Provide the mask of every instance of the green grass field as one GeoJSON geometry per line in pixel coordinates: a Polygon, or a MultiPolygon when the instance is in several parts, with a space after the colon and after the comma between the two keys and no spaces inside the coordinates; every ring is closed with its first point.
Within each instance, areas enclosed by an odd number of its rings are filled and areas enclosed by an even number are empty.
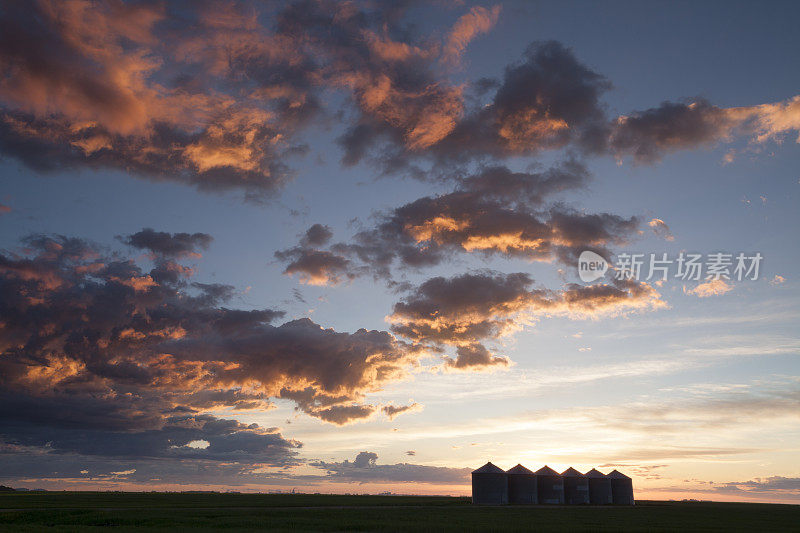
{"type": "Polygon", "coordinates": [[[115,531],[147,530],[158,531],[268,530],[273,531],[659,531],[800,531],[800,506],[763,504],[684,502],[638,502],[635,507],[479,507],[471,505],[467,498],[433,497],[263,494],[117,493],[70,492],[19,492],[0,494],[0,531],[90,531],[101,527],[114,526],[115,531]]]}

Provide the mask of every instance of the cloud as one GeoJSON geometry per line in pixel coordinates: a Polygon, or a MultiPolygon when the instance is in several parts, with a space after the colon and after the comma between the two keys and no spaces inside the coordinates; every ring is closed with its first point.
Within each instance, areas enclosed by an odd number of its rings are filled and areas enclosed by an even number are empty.
{"type": "Polygon", "coordinates": [[[471,469],[467,468],[456,468],[425,466],[406,463],[388,464],[377,464],[378,455],[373,452],[359,452],[354,461],[330,462],[318,461],[311,465],[328,471],[326,479],[333,481],[359,482],[363,483],[370,482],[424,483],[443,484],[462,484],[468,482],[471,469]]]}
{"type": "Polygon", "coordinates": [[[531,43],[520,62],[508,66],[490,103],[465,115],[448,136],[432,148],[435,158],[450,160],[466,160],[480,156],[501,157],[519,155],[532,155],[543,150],[561,148],[572,142],[586,143],[596,128],[602,126],[603,118],[600,97],[611,86],[605,78],[582,65],[568,48],[555,41],[531,43]]]}
{"type": "Polygon", "coordinates": [[[421,177],[430,173],[419,165],[431,163],[440,174],[458,163],[492,160],[567,147],[649,163],[671,151],[709,145],[740,135],[748,136],[754,144],[780,139],[800,128],[800,95],[781,102],[734,108],[719,108],[701,99],[663,105],[608,121],[601,100],[610,82],[580,62],[569,48],[555,41],[533,42],[519,61],[507,66],[501,80],[478,80],[471,84],[455,84],[442,65],[457,66],[470,41],[495,27],[501,6],[469,8],[448,30],[419,33],[402,4],[343,4],[327,0],[287,2],[270,7],[253,2],[166,4],[44,0],[38,3],[10,5],[0,16],[0,151],[41,172],[56,172],[68,168],[120,169],[141,177],[185,183],[207,191],[237,189],[253,200],[273,193],[294,177],[291,160],[310,151],[302,139],[308,126],[323,118],[343,121],[347,131],[338,139],[344,149],[343,162],[350,166],[370,155],[387,173],[404,172],[421,177]],[[324,105],[343,94],[347,111],[339,114],[324,105]],[[482,94],[496,87],[489,101],[470,102],[464,90],[482,94]]]}
{"type": "Polygon", "coordinates": [[[358,420],[362,420],[370,417],[375,412],[375,408],[370,405],[362,405],[354,404],[350,405],[336,405],[315,411],[309,412],[322,420],[339,425],[344,425],[358,420]]]}
{"type": "Polygon", "coordinates": [[[422,178],[430,173],[419,164],[432,163],[439,175],[459,163],[491,160],[568,147],[650,163],[670,151],[695,148],[745,134],[756,144],[780,139],[800,128],[800,96],[785,101],[738,108],[719,108],[701,99],[663,105],[608,121],[601,100],[610,82],[580,62],[569,48],[555,41],[532,43],[519,61],[506,67],[502,80],[478,80],[470,86],[454,83],[442,65],[457,66],[467,44],[496,25],[501,6],[469,8],[448,30],[419,33],[402,5],[296,1],[268,7],[255,2],[172,4],[134,4],[80,0],[67,3],[45,0],[34,4],[9,6],[0,17],[0,151],[42,173],[78,167],[120,169],[141,177],[185,183],[207,191],[237,189],[253,200],[275,192],[295,176],[290,161],[310,150],[303,140],[306,128],[320,118],[343,120],[347,131],[338,139],[344,149],[343,162],[350,166],[369,156],[388,173],[405,172],[422,178]],[[324,103],[344,94],[348,112],[337,114],[324,103]],[[496,88],[488,102],[469,102],[464,90],[480,93],[496,88]]]}
{"type": "Polygon", "coordinates": [[[5,8],[0,19],[0,150],[41,172],[76,167],[124,169],[137,176],[188,183],[204,190],[239,188],[249,197],[260,197],[281,187],[294,175],[287,162],[308,149],[299,139],[306,124],[323,112],[322,99],[333,92],[345,92],[357,111],[352,131],[381,130],[411,150],[424,149],[449,134],[463,109],[461,89],[436,74],[438,61],[456,62],[471,38],[492,28],[500,9],[473,8],[450,30],[433,39],[410,32],[401,5],[345,5],[335,2],[288,2],[272,8],[255,2],[199,3],[180,7],[168,4],[132,4],[78,0],[68,3],[48,1],[5,8]]]}
{"type": "MultiPolygon", "coordinates": [[[[685,149],[693,149],[731,140],[736,135],[749,137],[752,144],[760,144],[770,141],[779,141],[791,132],[797,133],[800,129],[800,96],[796,96],[785,101],[746,107],[720,108],[703,99],[696,99],[686,102],[664,102],[658,107],[618,117],[611,127],[607,147],[620,159],[630,155],[637,163],[651,163],[660,159],[664,154],[685,149]]],[[[730,162],[734,152],[730,152],[725,161],[730,162]]]]}
{"type": "MultiPolygon", "coordinates": [[[[236,78],[236,73],[219,69],[213,54],[199,48],[200,41],[220,53],[227,49],[230,67],[238,67],[246,50],[265,59],[261,65],[280,72],[291,59],[277,50],[279,43],[265,35],[265,29],[243,24],[226,26],[214,22],[212,10],[226,8],[195,5],[179,14],[192,22],[193,34],[165,30],[179,15],[174,6],[80,1],[66,3],[44,1],[29,5],[9,6],[0,18],[0,55],[4,81],[0,87],[0,150],[43,172],[78,166],[125,169],[139,176],[190,183],[202,189],[239,188],[259,196],[281,186],[292,175],[283,160],[299,150],[289,140],[313,107],[300,84],[280,90],[265,83],[250,88],[234,82],[226,93],[225,82],[236,78]]],[[[232,4],[225,16],[230,20],[239,16],[232,4]]]]}
{"type": "MultiPolygon", "coordinates": [[[[489,153],[531,153],[541,148],[563,146],[569,138],[581,134],[581,129],[602,116],[599,104],[599,96],[610,87],[607,81],[578,62],[570,50],[554,40],[531,45],[526,52],[522,62],[508,67],[491,105],[475,117],[480,128],[471,135],[488,132],[491,144],[484,145],[489,153]]],[[[464,128],[473,125],[466,119],[460,130],[454,134],[454,140],[465,133],[464,128]]],[[[470,137],[471,141],[480,145],[481,141],[475,137],[470,137]]]]}
{"type": "Polygon", "coordinates": [[[153,450],[149,456],[184,454],[224,458],[251,445],[268,449],[272,442],[285,447],[272,433],[254,426],[235,426],[220,436],[210,433],[211,429],[233,421],[204,419],[204,412],[213,409],[271,409],[271,398],[286,398],[310,415],[339,425],[370,416],[377,409],[363,402],[365,394],[406,376],[425,352],[382,331],[335,332],[304,318],[272,326],[284,313],[274,309],[238,310],[223,306],[233,293],[231,286],[189,283],[181,272],[170,278],[146,272],[130,259],[104,255],[93,245],[78,238],[35,236],[28,239],[21,253],[0,253],[0,351],[1,437],[36,446],[49,442],[62,451],[97,455],[103,449],[153,450]],[[169,448],[168,442],[181,446],[197,439],[211,443],[205,450],[169,448]]]}
{"type": "Polygon", "coordinates": [[[413,402],[407,405],[396,406],[391,404],[386,405],[381,408],[381,411],[391,420],[403,413],[417,412],[422,410],[422,406],[415,402],[413,402]]]}
{"type": "MultiPolygon", "coordinates": [[[[434,112],[441,126],[422,143],[410,143],[397,134],[387,133],[387,126],[358,122],[339,140],[345,150],[344,161],[352,165],[370,153],[385,173],[404,172],[412,176],[446,175],[456,164],[535,154],[545,150],[573,148],[587,154],[614,155],[620,162],[630,156],[637,163],[655,163],[668,153],[707,147],[739,137],[748,138],[752,147],[771,141],[780,142],[789,135],[800,131],[800,95],[780,102],[741,107],[721,108],[701,98],[663,103],[659,106],[609,119],[600,98],[612,86],[605,77],[582,64],[570,49],[556,41],[532,42],[520,61],[506,67],[502,80],[478,79],[470,86],[477,97],[474,106],[436,104],[437,110],[449,108],[450,112],[434,112]],[[482,96],[493,89],[494,93],[487,103],[482,96]],[[432,167],[425,170],[424,162],[432,163],[432,167]]],[[[485,28],[494,23],[489,10],[482,8],[479,17],[474,7],[472,12],[462,17],[452,33],[474,36],[478,20],[485,28]]],[[[459,47],[446,45],[444,57],[457,57],[459,47]]],[[[733,149],[725,158],[728,163],[736,155],[733,149]]]]}
{"type": "Polygon", "coordinates": [[[0,204],[0,215],[3,215],[11,212],[12,210],[12,208],[11,207],[6,205],[0,204]]]}
{"type": "MultiPolygon", "coordinates": [[[[15,487],[45,487],[60,491],[68,487],[73,490],[196,490],[200,489],[224,491],[234,487],[241,487],[245,490],[263,492],[266,487],[282,488],[299,485],[324,491],[327,474],[302,474],[298,467],[306,471],[315,471],[303,466],[304,461],[298,457],[287,463],[276,453],[277,463],[269,457],[278,449],[261,448],[257,454],[227,453],[229,460],[207,459],[199,455],[189,456],[181,445],[180,454],[170,457],[122,457],[78,454],[39,447],[24,446],[17,444],[0,443],[0,478],[15,487]]],[[[250,448],[255,444],[238,441],[232,446],[250,448]]]]}
{"type": "Polygon", "coordinates": [[[786,279],[782,276],[778,275],[775,275],[769,282],[770,284],[775,285],[779,285],[785,283],[786,279]]]}
{"type": "Polygon", "coordinates": [[[329,226],[320,224],[313,224],[306,232],[301,241],[304,246],[322,246],[327,244],[333,236],[333,232],[329,226]]]}
{"type": "Polygon", "coordinates": [[[176,257],[199,256],[198,250],[208,248],[213,239],[210,235],[203,233],[178,233],[158,232],[148,227],[138,232],[119,239],[133,248],[146,249],[159,256],[176,257]]]}
{"type": "MultiPolygon", "coordinates": [[[[409,338],[444,344],[471,346],[484,338],[496,338],[515,330],[519,324],[513,319],[530,305],[529,287],[534,282],[524,273],[506,274],[486,272],[464,274],[449,278],[439,277],[431,278],[415,288],[394,306],[392,314],[388,318],[394,332],[409,338]]],[[[469,354],[465,352],[465,358],[469,359],[469,354]]]]}
{"type": "Polygon", "coordinates": [[[352,280],[358,275],[358,271],[353,267],[350,260],[342,256],[329,251],[312,249],[299,246],[290,249],[278,251],[274,254],[277,259],[288,263],[283,273],[287,275],[298,275],[301,283],[320,286],[331,285],[337,285],[348,279],[352,280]]]}
{"type": "Polygon", "coordinates": [[[446,38],[442,55],[443,61],[453,63],[457,61],[471,40],[483,33],[489,32],[496,23],[501,11],[501,5],[496,5],[489,9],[479,6],[472,7],[468,13],[460,17],[449,33],[446,38]]]}
{"type": "Polygon", "coordinates": [[[511,363],[507,358],[495,355],[488,350],[481,344],[475,343],[475,344],[464,346],[458,346],[456,352],[458,356],[454,359],[447,357],[444,358],[446,367],[458,370],[481,368],[486,368],[495,366],[506,367],[511,363]]]}
{"type": "Polygon", "coordinates": [[[376,276],[389,278],[393,267],[418,269],[437,265],[463,253],[523,258],[534,261],[551,261],[555,259],[574,265],[581,251],[590,248],[609,255],[606,246],[623,244],[637,234],[640,221],[637,217],[624,218],[610,213],[588,214],[558,203],[546,208],[541,205],[547,197],[563,191],[581,187],[589,179],[583,166],[572,160],[543,172],[514,173],[503,167],[489,167],[460,180],[452,192],[433,197],[427,196],[378,215],[375,226],[357,233],[349,243],[337,243],[330,248],[334,254],[355,259],[376,276]]]}
{"type": "MultiPolygon", "coordinates": [[[[543,447],[560,433],[566,439],[571,435],[579,440],[575,445],[588,447],[578,455],[568,452],[551,454],[552,460],[565,463],[577,460],[596,463],[665,462],[670,460],[723,458],[732,455],[756,455],[767,447],[774,451],[793,453],[791,446],[766,442],[759,449],[750,445],[704,446],[687,443],[686,435],[738,434],[759,437],[772,434],[797,422],[800,398],[796,378],[769,383],[757,380],[746,386],[733,386],[721,391],[659,391],[658,395],[647,394],[616,404],[584,406],[569,406],[553,409],[531,409],[505,415],[497,413],[453,428],[442,428],[434,424],[418,428],[414,434],[406,437],[486,437],[511,431],[525,432],[534,447],[539,436],[543,447]],[[606,444],[595,452],[585,450],[596,448],[599,441],[606,444]]],[[[556,370],[554,379],[570,380],[572,375],[568,369],[556,370]]],[[[512,390],[507,396],[519,398],[519,391],[512,390]]],[[[473,390],[465,390],[463,397],[471,397],[473,390]]]]}
{"type": "Polygon", "coordinates": [[[297,274],[301,283],[320,286],[330,286],[337,285],[346,280],[352,280],[360,274],[362,269],[358,268],[346,257],[337,253],[320,249],[320,247],[327,245],[333,236],[333,232],[329,226],[320,224],[314,224],[303,234],[298,245],[284,250],[279,250],[274,253],[275,258],[284,263],[288,263],[283,273],[290,276],[297,274]]]}
{"type": "Polygon", "coordinates": [[[698,285],[693,289],[687,290],[688,294],[692,294],[701,298],[705,298],[713,296],[718,296],[726,293],[732,290],[734,287],[722,279],[718,279],[705,282],[698,285]]]}
{"type": "Polygon", "coordinates": [[[434,277],[414,288],[394,306],[392,314],[387,319],[392,325],[392,332],[415,341],[458,347],[458,359],[447,361],[448,366],[459,368],[472,366],[507,365],[508,361],[493,355],[479,343],[487,339],[499,339],[544,316],[563,316],[579,319],[657,309],[665,305],[656,291],[647,284],[616,280],[612,283],[587,286],[568,284],[560,291],[533,287],[533,280],[525,273],[502,274],[490,271],[477,271],[448,278],[434,277]]]}
{"type": "Polygon", "coordinates": [[[652,218],[648,223],[648,225],[656,235],[668,241],[674,241],[674,236],[671,231],[668,225],[661,219],[657,218],[652,218]]]}
{"type": "Polygon", "coordinates": [[[796,382],[770,384],[750,389],[713,396],[692,396],[654,403],[638,402],[612,411],[607,409],[603,413],[592,411],[591,417],[599,424],[609,429],[637,433],[650,437],[657,432],[665,438],[670,435],[683,435],[688,432],[705,431],[720,428],[732,428],[743,425],[750,427],[760,422],[775,421],[779,423],[783,420],[797,418],[800,399],[796,382]]]}
{"type": "Polygon", "coordinates": [[[720,493],[741,494],[755,494],[759,495],[764,494],[793,495],[797,496],[800,495],[800,478],[795,478],[779,476],[773,476],[765,478],[757,478],[752,480],[740,482],[729,482],[717,484],[710,490],[720,493]]]}
{"type": "Polygon", "coordinates": [[[382,135],[380,130],[364,128],[360,131],[354,129],[341,140],[346,152],[345,160],[355,162],[388,137],[388,142],[375,155],[375,160],[381,164],[385,172],[407,171],[415,175],[414,162],[427,159],[445,173],[457,163],[522,155],[534,155],[542,151],[562,148],[572,143],[583,145],[603,144],[606,127],[600,97],[611,86],[606,79],[580,63],[569,49],[555,41],[531,43],[520,61],[506,67],[502,81],[481,79],[474,85],[479,93],[492,88],[496,90],[490,102],[459,113],[435,141],[412,151],[390,136],[382,135]]]}
{"type": "MultiPolygon", "coordinates": [[[[162,418],[157,427],[103,427],[93,426],[77,427],[65,422],[61,424],[39,420],[31,411],[31,402],[13,400],[1,411],[5,424],[1,435],[3,440],[22,446],[48,449],[58,453],[74,453],[86,456],[133,459],[159,459],[256,462],[278,466],[298,464],[297,449],[302,446],[299,442],[286,439],[274,428],[263,428],[255,424],[245,425],[235,421],[197,414],[176,414],[162,418]],[[21,416],[10,413],[11,407],[22,408],[30,418],[26,421],[21,416]],[[205,448],[187,446],[191,442],[200,440],[209,442],[205,448]]],[[[43,401],[38,407],[50,407],[60,411],[53,401],[49,406],[43,401]]],[[[77,402],[69,402],[62,408],[79,406],[77,402]]]]}
{"type": "Polygon", "coordinates": [[[611,133],[609,143],[610,150],[619,157],[629,154],[638,162],[645,163],[657,161],[663,153],[712,144],[730,131],[731,125],[723,110],[712,105],[703,99],[687,103],[677,103],[665,102],[659,107],[617,118],[611,133]]]}

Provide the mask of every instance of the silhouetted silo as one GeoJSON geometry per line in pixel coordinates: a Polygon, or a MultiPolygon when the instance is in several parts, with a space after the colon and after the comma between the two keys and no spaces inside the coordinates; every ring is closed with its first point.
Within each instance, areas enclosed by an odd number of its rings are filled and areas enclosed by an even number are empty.
{"type": "Polygon", "coordinates": [[[535,472],[537,480],[537,499],[540,504],[563,504],[564,500],[563,479],[560,474],[546,466],[535,472]]]}
{"type": "Polygon", "coordinates": [[[519,464],[506,472],[508,476],[508,502],[512,504],[537,504],[537,479],[535,474],[530,470],[519,464]]]}
{"type": "Polygon", "coordinates": [[[591,469],[586,475],[589,487],[589,497],[591,505],[607,505],[612,503],[612,497],[611,480],[604,474],[595,469],[591,469]]]}
{"type": "Polygon", "coordinates": [[[580,505],[589,503],[589,489],[588,480],[585,475],[571,467],[562,473],[564,494],[564,503],[571,505],[580,505]]]}
{"type": "Polygon", "coordinates": [[[611,482],[612,500],[613,504],[622,505],[634,505],[633,489],[631,478],[615,470],[607,475],[611,482]]]}
{"type": "Polygon", "coordinates": [[[474,504],[487,505],[499,505],[508,503],[508,487],[507,476],[505,471],[489,462],[483,466],[472,472],[472,499],[474,504]]]}

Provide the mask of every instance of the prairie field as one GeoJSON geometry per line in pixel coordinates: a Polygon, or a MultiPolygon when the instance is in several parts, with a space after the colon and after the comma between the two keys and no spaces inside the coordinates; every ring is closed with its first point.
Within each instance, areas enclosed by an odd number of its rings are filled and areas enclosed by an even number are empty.
{"type": "Polygon", "coordinates": [[[800,531],[800,506],[773,504],[694,502],[641,501],[634,507],[556,506],[521,506],[485,507],[472,505],[468,498],[448,497],[293,494],[176,493],[84,492],[17,492],[0,494],[0,531],[34,531],[75,532],[92,531],[102,527],[113,527],[115,531],[215,531],[219,530],[266,531],[653,531],[800,531]]]}

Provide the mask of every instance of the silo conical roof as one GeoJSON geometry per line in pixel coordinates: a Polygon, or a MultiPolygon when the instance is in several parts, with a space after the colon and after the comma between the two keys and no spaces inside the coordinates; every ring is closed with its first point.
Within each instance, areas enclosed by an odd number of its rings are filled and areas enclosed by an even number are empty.
{"type": "Polygon", "coordinates": [[[522,474],[533,475],[534,473],[530,470],[520,464],[519,464],[514,467],[508,470],[507,473],[510,474],[522,474]]]}
{"type": "Polygon", "coordinates": [[[471,473],[497,473],[504,474],[505,471],[488,461],[486,464],[471,473]]]}
{"type": "Polygon", "coordinates": [[[592,470],[588,471],[585,475],[590,478],[606,478],[607,476],[601,472],[593,468],[592,470]]]}
{"type": "Polygon", "coordinates": [[[585,475],[575,469],[571,467],[561,473],[562,476],[567,477],[585,477],[585,475]]]}
{"type": "Polygon", "coordinates": [[[631,478],[624,474],[623,474],[615,469],[607,475],[607,477],[615,479],[631,479],[631,478]]]}
{"type": "Polygon", "coordinates": [[[543,475],[554,476],[559,476],[560,474],[552,469],[545,465],[545,466],[535,472],[536,475],[540,475],[545,476],[543,475]]]}

